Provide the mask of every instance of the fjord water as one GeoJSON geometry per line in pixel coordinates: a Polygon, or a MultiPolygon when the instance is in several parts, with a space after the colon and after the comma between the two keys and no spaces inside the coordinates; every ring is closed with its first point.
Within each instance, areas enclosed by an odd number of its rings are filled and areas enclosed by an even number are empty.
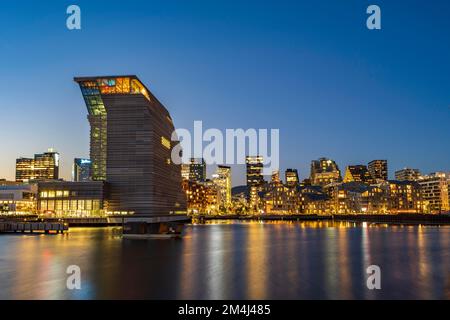
{"type": "Polygon", "coordinates": [[[276,222],[272,223],[219,221],[207,224],[186,226],[186,236],[181,240],[122,240],[119,228],[73,229],[65,235],[0,235],[0,299],[295,299],[450,299],[450,226],[408,226],[360,224],[344,222],[276,222]],[[381,290],[368,290],[366,284],[367,276],[366,269],[369,265],[378,265],[381,269],[381,290]],[[67,277],[66,270],[71,264],[81,267],[81,290],[68,290],[66,286],[67,277]]]}

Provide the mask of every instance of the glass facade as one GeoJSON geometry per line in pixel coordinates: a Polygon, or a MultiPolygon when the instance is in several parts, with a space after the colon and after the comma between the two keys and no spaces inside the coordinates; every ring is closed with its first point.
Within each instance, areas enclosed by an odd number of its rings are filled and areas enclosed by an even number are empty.
{"type": "Polygon", "coordinates": [[[91,171],[92,163],[90,159],[85,159],[75,158],[74,161],[72,175],[73,181],[79,182],[80,181],[90,181],[91,179],[91,171]]]}
{"type": "Polygon", "coordinates": [[[106,215],[103,207],[104,193],[104,182],[42,182],[38,184],[38,190],[37,201],[39,214],[54,217],[98,217],[106,215]]]}

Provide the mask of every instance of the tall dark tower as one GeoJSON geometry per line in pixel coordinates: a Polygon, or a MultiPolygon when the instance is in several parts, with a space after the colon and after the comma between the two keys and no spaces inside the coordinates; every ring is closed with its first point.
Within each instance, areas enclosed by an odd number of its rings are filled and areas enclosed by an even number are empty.
{"type": "Polygon", "coordinates": [[[79,84],[89,113],[88,118],[91,126],[90,139],[90,157],[92,161],[92,180],[105,180],[108,184],[107,211],[119,214],[125,213],[146,216],[166,214],[186,211],[186,200],[181,185],[181,167],[172,163],[171,158],[171,152],[174,145],[170,138],[175,128],[169,113],[135,75],[129,76],[83,77],[73,79],[79,84]]]}

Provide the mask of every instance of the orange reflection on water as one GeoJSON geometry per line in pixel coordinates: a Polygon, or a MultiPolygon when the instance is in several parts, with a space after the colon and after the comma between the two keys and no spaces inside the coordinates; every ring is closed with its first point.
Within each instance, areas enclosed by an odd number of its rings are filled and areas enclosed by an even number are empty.
{"type": "Polygon", "coordinates": [[[269,262],[267,259],[267,251],[269,248],[269,244],[265,242],[267,234],[264,230],[264,225],[261,223],[254,223],[249,226],[248,235],[246,246],[248,251],[246,262],[247,279],[248,279],[247,283],[248,299],[267,299],[267,280],[268,275],[266,267],[269,262]]]}

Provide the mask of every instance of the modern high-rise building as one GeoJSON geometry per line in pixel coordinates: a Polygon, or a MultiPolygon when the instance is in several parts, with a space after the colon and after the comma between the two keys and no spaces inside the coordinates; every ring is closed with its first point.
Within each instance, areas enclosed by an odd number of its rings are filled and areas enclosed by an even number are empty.
{"type": "Polygon", "coordinates": [[[216,172],[213,176],[212,179],[217,188],[219,198],[218,202],[223,206],[227,208],[231,205],[231,168],[228,166],[219,165],[216,172]]]}
{"type": "Polygon", "coordinates": [[[324,185],[335,182],[339,182],[342,180],[340,171],[338,166],[335,161],[325,158],[320,158],[317,160],[313,160],[311,163],[311,172],[310,176],[312,185],[324,185]]]}
{"type": "Polygon", "coordinates": [[[351,166],[347,166],[344,178],[344,183],[351,182],[361,182],[370,184],[370,183],[374,182],[367,168],[367,166],[363,165],[349,165],[351,166]]]}
{"type": "Polygon", "coordinates": [[[449,196],[449,182],[447,177],[445,173],[438,172],[433,174],[425,176],[421,176],[417,181],[421,187],[422,194],[423,200],[427,202],[428,210],[432,213],[441,213],[450,211],[449,196]]]}
{"type": "Polygon", "coordinates": [[[263,158],[262,156],[247,156],[246,159],[246,171],[247,185],[250,190],[250,187],[255,187],[259,188],[263,186],[265,181],[264,182],[263,169],[264,165],[263,158]]]}
{"type": "Polygon", "coordinates": [[[299,178],[297,169],[286,169],[285,173],[285,177],[286,185],[289,186],[295,186],[299,184],[299,178]]]}
{"type": "Polygon", "coordinates": [[[272,172],[271,179],[271,183],[280,184],[281,184],[280,173],[280,171],[279,170],[275,170],[272,172]]]}
{"type": "Polygon", "coordinates": [[[395,172],[395,179],[399,181],[416,181],[420,176],[421,175],[419,169],[404,168],[395,172]]]}
{"type": "Polygon", "coordinates": [[[190,165],[188,164],[181,164],[181,172],[182,180],[189,180],[190,174],[190,165]]]}
{"type": "Polygon", "coordinates": [[[16,182],[24,182],[44,180],[55,180],[59,178],[59,154],[52,149],[50,149],[46,152],[41,154],[35,154],[33,158],[20,158],[16,160],[16,182]]]}
{"type": "Polygon", "coordinates": [[[76,158],[75,157],[72,172],[72,180],[76,182],[92,181],[91,180],[91,167],[92,163],[90,159],[86,159],[76,158]]]}
{"type": "Polygon", "coordinates": [[[152,216],[186,211],[186,198],[182,190],[180,166],[175,164],[171,160],[171,154],[174,144],[170,140],[175,127],[168,111],[135,75],[129,76],[79,77],[74,79],[79,85],[88,110],[88,118],[91,127],[90,138],[90,158],[92,162],[92,180],[106,180],[108,187],[108,193],[106,201],[106,209],[108,213],[133,214],[143,216],[152,216]]]}
{"type": "Polygon", "coordinates": [[[191,158],[189,164],[189,180],[197,182],[202,182],[206,181],[206,164],[203,158],[191,158]]]}
{"type": "Polygon", "coordinates": [[[381,180],[385,181],[388,180],[388,167],[387,160],[374,160],[368,163],[368,170],[370,174],[374,180],[381,180]]]}

